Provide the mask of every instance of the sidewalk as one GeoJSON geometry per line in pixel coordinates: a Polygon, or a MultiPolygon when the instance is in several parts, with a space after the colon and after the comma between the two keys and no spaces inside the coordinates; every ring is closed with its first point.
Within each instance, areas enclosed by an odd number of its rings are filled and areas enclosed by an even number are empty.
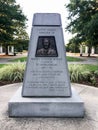
{"type": "Polygon", "coordinates": [[[68,64],[87,64],[98,65],[98,58],[94,58],[90,57],[91,58],[87,57],[76,57],[79,58],[83,59],[83,61],[73,62],[68,62],[68,64]]]}
{"type": "Polygon", "coordinates": [[[22,84],[23,83],[19,83],[15,84],[7,85],[0,87],[0,129],[3,130],[98,130],[98,88],[93,87],[84,85],[76,84],[72,84],[72,88],[73,86],[77,91],[82,99],[83,99],[85,106],[85,114],[84,118],[9,118],[8,113],[8,102],[12,96],[13,96],[16,91],[22,84]]]}
{"type": "Polygon", "coordinates": [[[0,64],[12,63],[10,61],[10,60],[19,58],[27,56],[27,53],[22,53],[24,54],[18,54],[15,56],[10,56],[0,55],[0,64]]]}
{"type": "MultiPolygon", "coordinates": [[[[85,61],[72,62],[68,62],[68,64],[91,64],[98,65],[98,55],[96,58],[92,57],[81,57],[77,55],[71,55],[71,57],[76,57],[84,60],[85,61]]],[[[0,55],[0,64],[13,63],[9,60],[14,59],[27,56],[27,53],[22,53],[24,54],[18,54],[15,56],[8,56],[0,55]]]]}
{"type": "Polygon", "coordinates": [[[97,54],[95,55],[90,56],[92,57],[88,57],[86,56],[80,57],[79,54],[74,55],[76,54],[70,54],[70,56],[67,52],[67,56],[75,57],[78,58],[83,59],[83,61],[73,62],[68,62],[68,64],[89,64],[98,65],[98,55],[97,54]]]}

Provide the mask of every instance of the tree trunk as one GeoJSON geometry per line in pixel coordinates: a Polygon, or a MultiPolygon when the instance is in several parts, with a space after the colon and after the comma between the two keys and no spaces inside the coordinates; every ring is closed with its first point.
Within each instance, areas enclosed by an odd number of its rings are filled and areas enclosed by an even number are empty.
{"type": "Polygon", "coordinates": [[[90,57],[90,53],[88,53],[88,57],[90,57]]]}
{"type": "Polygon", "coordinates": [[[91,47],[89,47],[88,50],[88,57],[90,57],[91,51],[91,47]]]}
{"type": "Polygon", "coordinates": [[[8,46],[5,46],[5,55],[8,55],[8,46]]]}
{"type": "Polygon", "coordinates": [[[83,49],[81,44],[80,47],[80,57],[82,57],[83,49]]]}
{"type": "Polygon", "coordinates": [[[82,53],[80,53],[80,57],[82,57],[82,53]]]}

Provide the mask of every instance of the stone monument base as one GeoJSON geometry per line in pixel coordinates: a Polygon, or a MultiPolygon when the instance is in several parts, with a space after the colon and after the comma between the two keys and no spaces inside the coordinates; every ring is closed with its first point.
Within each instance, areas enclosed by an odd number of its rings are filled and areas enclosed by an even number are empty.
{"type": "Polygon", "coordinates": [[[27,98],[21,96],[21,88],[19,88],[19,89],[9,102],[9,116],[12,117],[83,117],[84,115],[84,104],[82,100],[81,100],[79,96],[73,88],[72,89],[72,97],[62,98],[51,97],[47,98],[41,98],[33,97],[29,98],[25,97],[27,98]]]}

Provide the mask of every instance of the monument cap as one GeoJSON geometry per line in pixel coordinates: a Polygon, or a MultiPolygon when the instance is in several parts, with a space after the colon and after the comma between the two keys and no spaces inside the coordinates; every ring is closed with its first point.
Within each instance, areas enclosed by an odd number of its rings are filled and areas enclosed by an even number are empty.
{"type": "Polygon", "coordinates": [[[33,21],[32,25],[35,26],[61,26],[62,25],[61,22],[61,18],[60,14],[56,13],[35,13],[33,17],[33,21]]]}

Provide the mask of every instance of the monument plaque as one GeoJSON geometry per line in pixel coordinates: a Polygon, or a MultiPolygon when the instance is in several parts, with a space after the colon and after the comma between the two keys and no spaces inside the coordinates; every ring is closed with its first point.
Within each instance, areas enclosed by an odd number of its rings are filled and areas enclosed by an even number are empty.
{"type": "Polygon", "coordinates": [[[12,99],[10,100],[9,105],[9,116],[20,117],[28,116],[54,117],[83,117],[84,113],[84,104],[77,94],[74,89],[71,89],[69,75],[67,63],[66,59],[66,55],[64,43],[63,33],[62,29],[61,22],[60,14],[54,13],[35,13],[33,19],[33,24],[31,32],[30,42],[29,45],[28,58],[26,66],[26,69],[24,77],[23,85],[22,89],[20,88],[12,99]]]}
{"type": "Polygon", "coordinates": [[[55,41],[55,37],[53,36],[39,36],[38,39],[37,47],[36,52],[36,57],[57,57],[58,55],[55,41]]]}

